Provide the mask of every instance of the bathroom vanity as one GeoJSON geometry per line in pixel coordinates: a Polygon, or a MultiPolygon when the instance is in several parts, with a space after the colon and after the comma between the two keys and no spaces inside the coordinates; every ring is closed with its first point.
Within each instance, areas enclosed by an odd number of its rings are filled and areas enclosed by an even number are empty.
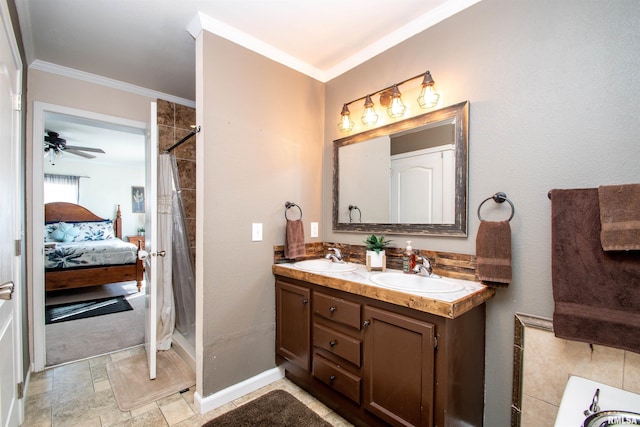
{"type": "Polygon", "coordinates": [[[277,264],[273,266],[276,291],[276,362],[285,369],[287,377],[355,425],[478,426],[483,424],[485,320],[485,303],[496,291],[475,282],[460,281],[465,287],[456,291],[430,294],[400,291],[379,286],[371,281],[372,274],[359,264],[354,272],[328,273],[303,271],[290,264],[277,264]]]}

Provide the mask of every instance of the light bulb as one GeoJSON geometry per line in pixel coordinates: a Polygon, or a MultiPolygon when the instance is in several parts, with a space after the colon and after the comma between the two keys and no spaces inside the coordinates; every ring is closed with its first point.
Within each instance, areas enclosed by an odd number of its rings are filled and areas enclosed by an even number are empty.
{"type": "Polygon", "coordinates": [[[440,95],[436,92],[435,87],[435,83],[429,71],[427,71],[423,80],[422,85],[422,89],[420,94],[417,100],[421,108],[431,108],[437,105],[440,95]]]}
{"type": "Polygon", "coordinates": [[[354,124],[353,122],[350,118],[350,112],[348,108],[347,104],[344,104],[342,109],[340,122],[338,124],[338,128],[342,131],[349,131],[353,128],[354,124]]]}
{"type": "Polygon", "coordinates": [[[398,85],[394,85],[392,89],[391,100],[389,107],[387,108],[387,112],[389,116],[395,118],[403,116],[405,111],[406,107],[403,103],[401,98],[401,94],[397,86],[398,85]]]}
{"type": "Polygon", "coordinates": [[[361,119],[363,123],[368,126],[374,126],[378,119],[378,115],[375,110],[373,101],[371,99],[370,95],[367,95],[365,101],[364,105],[365,109],[361,119]]]}

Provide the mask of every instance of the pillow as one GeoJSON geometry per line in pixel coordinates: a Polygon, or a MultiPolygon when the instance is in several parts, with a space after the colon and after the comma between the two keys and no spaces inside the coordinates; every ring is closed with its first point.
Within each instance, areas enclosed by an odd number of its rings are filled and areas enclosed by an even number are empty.
{"type": "Polygon", "coordinates": [[[57,228],[51,233],[51,237],[54,241],[61,242],[72,242],[78,236],[79,232],[73,225],[62,222],[57,225],[57,228]]]}
{"type": "Polygon", "coordinates": [[[45,243],[52,242],[56,242],[56,241],[51,235],[56,229],[58,227],[58,223],[47,223],[49,224],[45,224],[44,233],[44,241],[45,243]]]}
{"type": "Polygon", "coordinates": [[[73,224],[78,231],[78,235],[72,240],[76,242],[85,241],[107,240],[115,238],[115,234],[112,220],[107,220],[105,221],[80,222],[73,224]]]}

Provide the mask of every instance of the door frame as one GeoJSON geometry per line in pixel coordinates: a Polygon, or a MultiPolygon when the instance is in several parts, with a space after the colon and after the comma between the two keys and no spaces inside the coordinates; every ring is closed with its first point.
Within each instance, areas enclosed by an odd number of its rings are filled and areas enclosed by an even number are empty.
{"type": "Polygon", "coordinates": [[[44,248],[44,201],[43,192],[44,170],[44,157],[42,153],[43,146],[37,135],[44,135],[45,127],[45,113],[55,113],[62,114],[129,127],[145,132],[148,125],[144,122],[53,104],[38,101],[34,101],[33,112],[31,156],[31,200],[32,204],[31,215],[28,227],[31,237],[27,244],[27,250],[30,268],[29,273],[31,294],[29,298],[31,313],[30,334],[33,338],[33,360],[35,372],[43,371],[46,366],[46,345],[44,309],[45,305],[44,266],[43,252],[44,248]]]}

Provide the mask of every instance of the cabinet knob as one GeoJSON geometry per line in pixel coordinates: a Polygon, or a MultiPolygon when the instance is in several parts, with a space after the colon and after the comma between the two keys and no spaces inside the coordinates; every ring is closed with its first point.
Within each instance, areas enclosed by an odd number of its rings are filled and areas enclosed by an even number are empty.
{"type": "Polygon", "coordinates": [[[332,383],[336,378],[336,376],[335,375],[331,375],[330,377],[329,375],[329,382],[332,383]]]}
{"type": "Polygon", "coordinates": [[[308,303],[308,298],[307,300],[306,298],[302,300],[302,304],[304,305],[308,303]]]}
{"type": "Polygon", "coordinates": [[[335,340],[331,340],[329,343],[330,346],[333,347],[336,345],[336,341],[335,340]]]}
{"type": "Polygon", "coordinates": [[[368,327],[370,325],[370,321],[369,320],[365,320],[362,325],[364,326],[362,327],[368,327]]]}
{"type": "Polygon", "coordinates": [[[334,306],[331,306],[329,309],[330,312],[333,313],[338,309],[334,306]]]}

